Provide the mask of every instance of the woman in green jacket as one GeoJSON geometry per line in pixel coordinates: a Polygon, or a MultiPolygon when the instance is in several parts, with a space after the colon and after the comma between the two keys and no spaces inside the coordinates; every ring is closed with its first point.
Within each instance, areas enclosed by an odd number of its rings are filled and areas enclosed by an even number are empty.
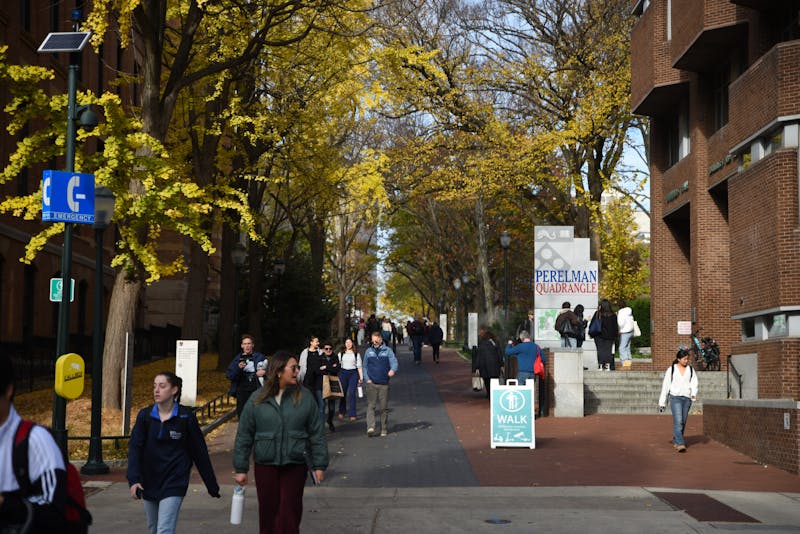
{"type": "Polygon", "coordinates": [[[323,424],[317,404],[311,392],[299,385],[297,379],[299,369],[298,360],[287,351],[278,351],[269,360],[264,386],[250,397],[240,417],[234,448],[233,460],[236,483],[246,486],[251,450],[254,457],[254,471],[258,501],[260,533],[298,533],[302,514],[302,502],[306,473],[309,462],[317,481],[322,482],[328,463],[328,453],[323,424]],[[306,450],[311,450],[308,463],[306,450]]]}

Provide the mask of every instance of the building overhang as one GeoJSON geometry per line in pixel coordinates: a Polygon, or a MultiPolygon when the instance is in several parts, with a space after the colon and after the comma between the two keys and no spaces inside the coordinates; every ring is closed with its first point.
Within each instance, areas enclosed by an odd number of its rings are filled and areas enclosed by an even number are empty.
{"type": "Polygon", "coordinates": [[[689,93],[689,82],[673,83],[653,87],[643,99],[637,104],[633,106],[633,113],[637,115],[641,115],[653,117],[673,113],[676,105],[687,98],[689,93]]]}
{"type": "Polygon", "coordinates": [[[678,58],[673,65],[674,68],[695,72],[703,72],[711,69],[730,57],[731,49],[736,46],[746,43],[748,27],[746,22],[740,22],[735,24],[708,29],[704,29],[678,58]]]}

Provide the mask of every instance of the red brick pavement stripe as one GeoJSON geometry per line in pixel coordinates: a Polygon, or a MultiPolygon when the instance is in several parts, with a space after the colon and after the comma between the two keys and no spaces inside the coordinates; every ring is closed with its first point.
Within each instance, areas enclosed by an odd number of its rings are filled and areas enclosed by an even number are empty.
{"type": "Polygon", "coordinates": [[[453,425],[478,479],[484,486],[634,486],[743,491],[773,491],[800,492],[800,477],[773,466],[760,465],[750,458],[706,437],[702,428],[702,415],[690,415],[686,431],[688,451],[682,455],[675,452],[671,444],[672,415],[593,415],[582,418],[540,418],[535,421],[536,449],[497,448],[491,450],[489,436],[489,403],[482,392],[472,392],[470,377],[470,364],[461,359],[454,350],[441,350],[441,364],[431,364],[430,350],[427,346],[423,355],[424,364],[437,383],[453,425]]]}

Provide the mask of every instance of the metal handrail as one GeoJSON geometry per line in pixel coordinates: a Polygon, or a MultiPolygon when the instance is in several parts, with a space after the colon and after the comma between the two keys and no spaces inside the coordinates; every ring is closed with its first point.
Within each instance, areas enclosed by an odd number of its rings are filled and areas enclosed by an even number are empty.
{"type": "Polygon", "coordinates": [[[738,391],[739,399],[743,398],[742,397],[742,382],[743,378],[741,373],[739,373],[732,361],[732,355],[729,354],[727,357],[727,364],[729,372],[730,373],[726,373],[727,391],[728,398],[731,398],[730,372],[733,372],[734,377],[737,381],[738,385],[738,391]]]}
{"type": "MultiPolygon", "coordinates": [[[[223,407],[227,404],[233,404],[235,399],[227,392],[219,395],[211,400],[200,406],[192,408],[192,412],[196,414],[199,412],[202,417],[205,411],[208,415],[203,417],[211,419],[212,413],[216,413],[218,405],[223,407]]],[[[120,440],[126,440],[130,438],[130,435],[118,435],[116,436],[99,436],[98,439],[102,440],[114,440],[114,449],[120,449],[120,440]]],[[[78,441],[92,439],[92,436],[72,436],[68,435],[66,439],[78,441]]],[[[203,433],[205,434],[212,429],[206,426],[203,433]]]]}

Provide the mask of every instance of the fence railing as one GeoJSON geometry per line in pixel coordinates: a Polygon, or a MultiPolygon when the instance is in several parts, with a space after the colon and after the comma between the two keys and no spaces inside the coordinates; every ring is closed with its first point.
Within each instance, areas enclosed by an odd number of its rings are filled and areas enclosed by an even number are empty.
{"type": "Polygon", "coordinates": [[[737,382],[738,386],[738,398],[742,399],[742,387],[743,379],[742,374],[738,371],[733,363],[732,359],[732,355],[728,355],[727,358],[728,373],[726,374],[727,386],[727,394],[728,398],[732,398],[731,391],[731,387],[730,378],[732,374],[737,382]]]}
{"type": "MultiPolygon", "coordinates": [[[[204,435],[232,417],[235,412],[235,398],[226,392],[221,394],[200,406],[194,407],[192,411],[196,414],[204,435]]],[[[131,435],[117,435],[113,436],[100,436],[100,441],[108,441],[110,440],[114,442],[114,449],[120,449],[122,447],[120,442],[128,440],[131,435]]],[[[78,441],[87,441],[91,439],[91,436],[68,436],[67,440],[78,441]]]]}

